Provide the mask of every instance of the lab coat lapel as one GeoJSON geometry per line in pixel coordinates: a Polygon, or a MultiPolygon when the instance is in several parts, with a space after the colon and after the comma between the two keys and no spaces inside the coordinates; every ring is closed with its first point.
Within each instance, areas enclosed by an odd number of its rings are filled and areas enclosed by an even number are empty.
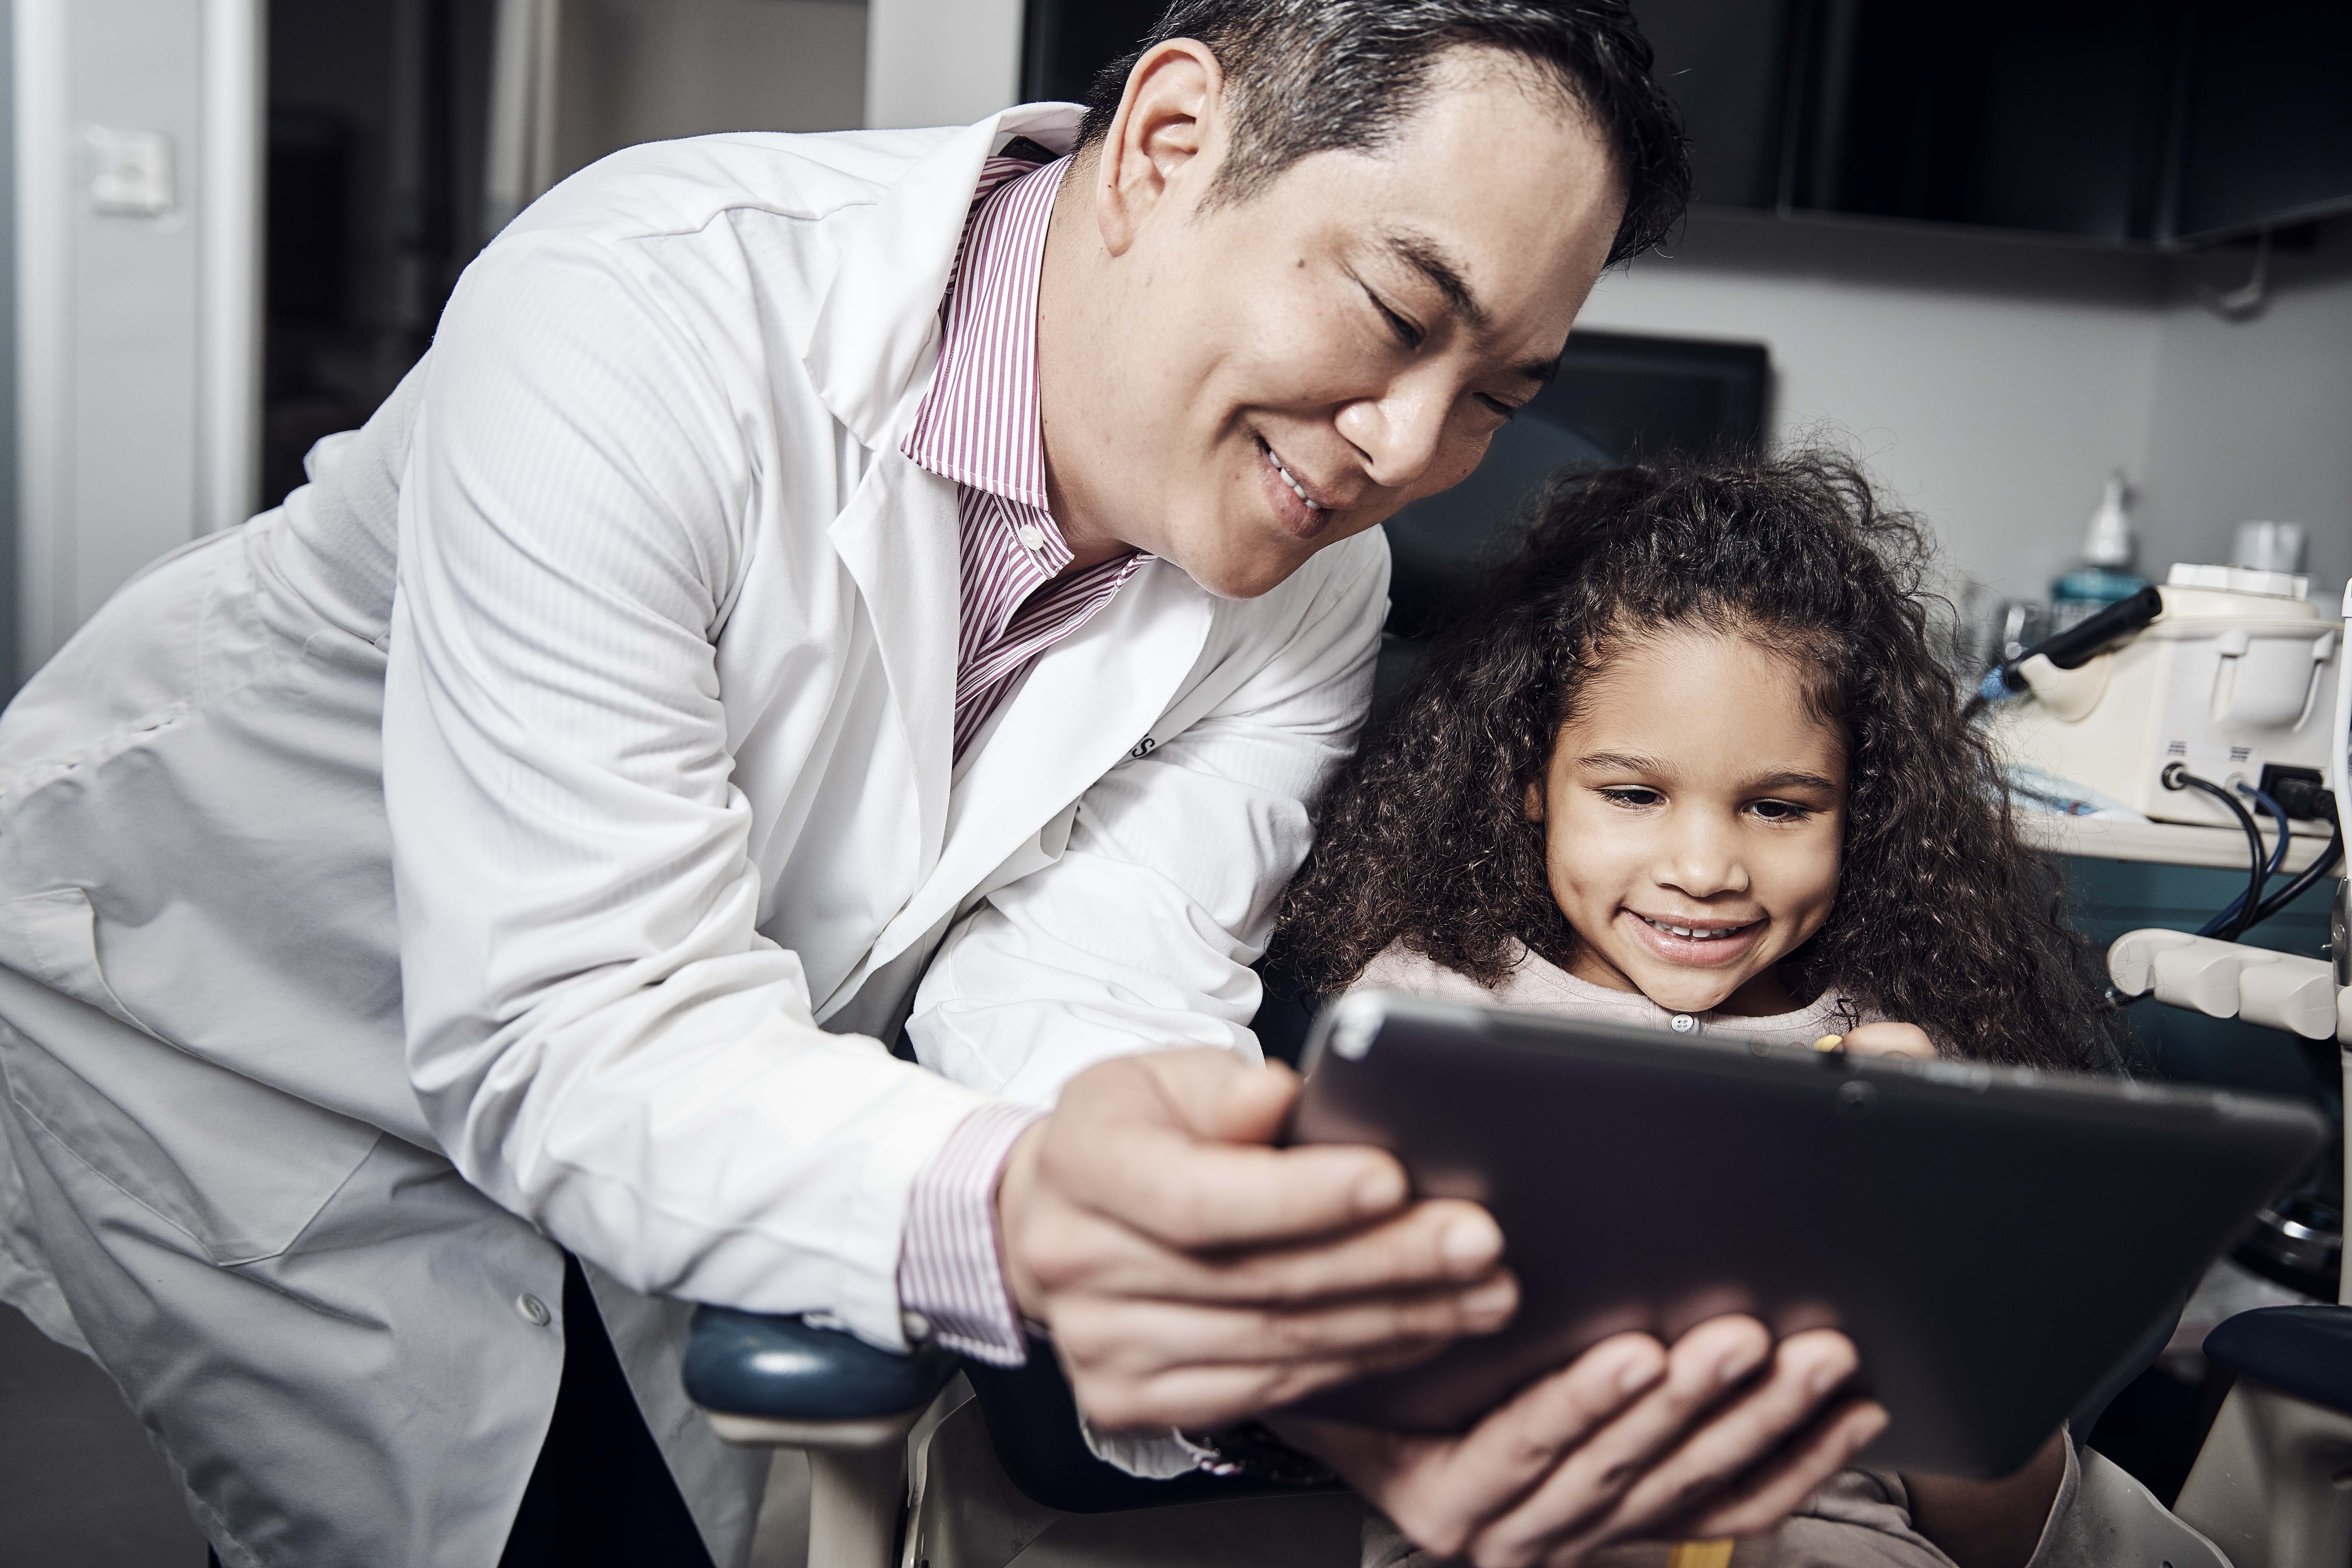
{"type": "Polygon", "coordinates": [[[1023,133],[1056,151],[1072,145],[1082,111],[1073,106],[1046,104],[1018,107],[957,132],[920,160],[871,207],[828,219],[841,234],[838,258],[801,353],[817,392],[845,427],[870,448],[897,439],[900,405],[918,381],[929,378],[940,335],[940,311],[983,163],[1003,138],[1023,133]]]}
{"type": "Polygon", "coordinates": [[[944,839],[951,766],[956,653],[960,622],[959,530],[955,486],[887,447],[877,452],[866,478],[828,531],[835,552],[856,582],[869,615],[915,769],[924,868],[933,868],[944,839]]]}
{"type": "Polygon", "coordinates": [[[1194,669],[1213,619],[1214,602],[1175,565],[1157,561],[1144,565],[1118,595],[1087,626],[1044,654],[967,759],[950,800],[944,848],[935,870],[875,945],[872,964],[886,963],[951,912],[998,868],[1144,739],[1194,669]]]}

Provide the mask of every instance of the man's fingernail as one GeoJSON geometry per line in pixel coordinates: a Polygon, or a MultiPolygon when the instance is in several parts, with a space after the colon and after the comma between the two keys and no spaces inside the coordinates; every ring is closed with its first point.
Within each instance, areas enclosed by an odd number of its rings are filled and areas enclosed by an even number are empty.
{"type": "Polygon", "coordinates": [[[1463,1215],[1447,1222],[1439,1237],[1440,1256],[1452,1271],[1465,1274],[1490,1266],[1501,1250],[1502,1236],[1492,1219],[1482,1213],[1463,1215]]]}
{"type": "Polygon", "coordinates": [[[1630,1394],[1648,1386],[1656,1381],[1661,1369],[1655,1358],[1647,1356],[1639,1356],[1628,1361],[1618,1375],[1617,1385],[1620,1392],[1630,1394]]]}
{"type": "Polygon", "coordinates": [[[1743,1346],[1728,1352],[1719,1359],[1715,1369],[1716,1381],[1723,1384],[1730,1384],[1742,1379],[1751,1373],[1759,1363],[1759,1356],[1754,1347],[1743,1346]]]}
{"type": "Polygon", "coordinates": [[[1809,1375],[1807,1385],[1810,1393],[1817,1398],[1826,1394],[1846,1378],[1848,1372],[1833,1363],[1817,1368],[1809,1375]]]}

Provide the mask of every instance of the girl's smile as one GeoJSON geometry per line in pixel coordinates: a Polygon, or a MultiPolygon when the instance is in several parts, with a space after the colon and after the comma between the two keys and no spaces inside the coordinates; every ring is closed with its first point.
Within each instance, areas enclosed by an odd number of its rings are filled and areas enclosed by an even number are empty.
{"type": "Polygon", "coordinates": [[[1838,890],[1845,803],[1845,741],[1807,704],[1802,666],[1739,632],[1680,627],[1624,640],[1582,687],[1575,713],[1560,731],[1542,788],[1529,790],[1528,815],[1545,824],[1549,883],[1578,941],[1570,973],[1613,989],[1636,991],[1674,1010],[1771,1014],[1795,1007],[1774,967],[1821,929],[1838,890]]]}

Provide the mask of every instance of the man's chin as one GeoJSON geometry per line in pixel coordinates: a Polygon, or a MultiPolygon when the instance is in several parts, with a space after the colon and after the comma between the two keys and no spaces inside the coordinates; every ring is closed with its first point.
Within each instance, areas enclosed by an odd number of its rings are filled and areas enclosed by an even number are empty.
{"type": "Polygon", "coordinates": [[[1174,561],[1197,584],[1216,597],[1233,600],[1245,600],[1256,598],[1279,586],[1303,564],[1308,554],[1265,553],[1236,552],[1210,554],[1186,551],[1174,561]]]}

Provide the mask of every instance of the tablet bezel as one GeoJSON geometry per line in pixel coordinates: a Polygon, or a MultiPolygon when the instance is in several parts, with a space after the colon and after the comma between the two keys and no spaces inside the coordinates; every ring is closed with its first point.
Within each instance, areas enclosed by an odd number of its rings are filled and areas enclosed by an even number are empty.
{"type": "Polygon", "coordinates": [[[1482,1200],[1496,1212],[1525,1293],[1520,1315],[1499,1334],[1461,1340],[1432,1361],[1316,1396],[1300,1411],[1406,1430],[1457,1431],[1529,1380],[1613,1331],[1637,1328],[1669,1337],[1719,1310],[1752,1310],[1781,1334],[1813,1326],[1845,1329],[1865,1355],[1858,1388],[1885,1402],[1894,1419],[1869,1462],[1928,1473],[2003,1475],[2023,1461],[2324,1145],[2327,1124],[2308,1104],[2273,1097],[1953,1061],[1927,1062],[1673,1035],[1381,993],[1356,993],[1328,1006],[1312,1030],[1290,1136],[1296,1142],[1373,1142],[1398,1154],[1422,1194],[1482,1200]],[[2032,1259],[2041,1285],[1937,1251],[1998,1246],[1996,1256],[2032,1259]],[[1601,1205],[1561,1205],[1544,1194],[1579,1180],[1616,1194],[1601,1205]],[[1578,1251],[1618,1259],[1605,1276],[1566,1261],[1578,1251]],[[1635,1202],[1675,1222],[1644,1226],[1635,1202]],[[1969,1183],[1950,1181],[1951,1165],[1973,1167],[1969,1183]],[[1755,1179],[1725,1179],[1727,1158],[1755,1179]],[[1545,1135],[1543,1105],[1562,1134],[1545,1135]]]}

